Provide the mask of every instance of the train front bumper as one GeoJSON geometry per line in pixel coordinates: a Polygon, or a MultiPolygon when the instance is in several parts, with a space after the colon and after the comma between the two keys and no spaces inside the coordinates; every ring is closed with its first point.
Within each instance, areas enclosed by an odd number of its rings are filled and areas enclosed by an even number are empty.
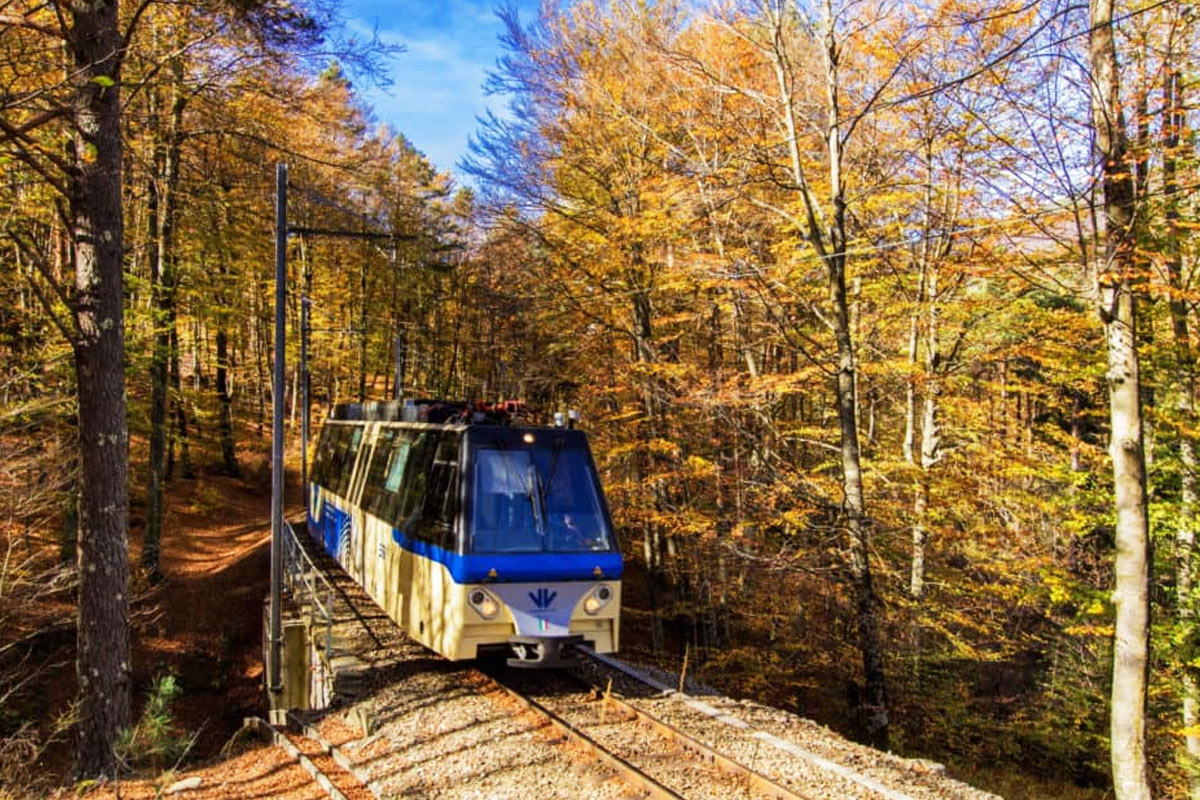
{"type": "Polygon", "coordinates": [[[551,668],[566,666],[573,661],[572,654],[575,647],[585,641],[583,635],[573,635],[569,636],[514,636],[509,638],[508,642],[515,655],[507,659],[507,664],[512,667],[551,668]]]}

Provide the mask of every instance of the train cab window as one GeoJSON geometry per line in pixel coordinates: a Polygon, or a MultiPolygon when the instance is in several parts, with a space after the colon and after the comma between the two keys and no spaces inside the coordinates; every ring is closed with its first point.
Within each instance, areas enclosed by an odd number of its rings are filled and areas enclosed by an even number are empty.
{"type": "Polygon", "coordinates": [[[472,552],[506,553],[538,552],[543,549],[536,471],[530,450],[482,449],[475,454],[473,531],[472,552]]]}
{"type": "Polygon", "coordinates": [[[613,541],[596,487],[596,476],[585,451],[577,449],[564,449],[558,455],[547,460],[542,473],[548,550],[555,552],[583,552],[606,551],[613,549],[613,541]]]}
{"type": "Polygon", "coordinates": [[[474,453],[474,488],[470,551],[479,553],[582,552],[609,551],[613,549],[613,538],[599,498],[594,471],[585,450],[573,448],[492,449],[482,448],[474,453]]]}

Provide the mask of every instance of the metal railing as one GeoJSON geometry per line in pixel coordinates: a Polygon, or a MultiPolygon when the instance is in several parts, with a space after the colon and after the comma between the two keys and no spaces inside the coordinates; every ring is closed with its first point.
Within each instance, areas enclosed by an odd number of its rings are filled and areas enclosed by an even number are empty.
{"type": "Polygon", "coordinates": [[[325,629],[325,653],[328,658],[331,653],[333,620],[335,599],[334,588],[309,557],[291,524],[284,520],[284,570],[288,591],[297,602],[307,603],[313,615],[314,628],[319,620],[325,629]]]}

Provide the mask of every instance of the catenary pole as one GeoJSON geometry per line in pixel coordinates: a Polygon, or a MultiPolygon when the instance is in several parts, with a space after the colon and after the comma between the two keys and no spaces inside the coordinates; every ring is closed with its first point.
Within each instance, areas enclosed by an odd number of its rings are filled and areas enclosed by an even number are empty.
{"type": "Polygon", "coordinates": [[[277,171],[275,290],[275,325],[272,440],[271,575],[269,621],[268,690],[274,699],[282,690],[281,669],[281,591],[283,559],[284,443],[284,396],[286,337],[286,252],[288,231],[287,226],[287,164],[278,163],[277,171]]]}
{"type": "Polygon", "coordinates": [[[308,358],[310,327],[310,310],[311,300],[309,294],[311,287],[310,273],[306,271],[305,280],[305,293],[301,300],[301,345],[299,374],[301,403],[301,443],[302,447],[301,466],[302,492],[307,501],[309,490],[309,474],[308,453],[310,437],[310,386],[308,358]]]}

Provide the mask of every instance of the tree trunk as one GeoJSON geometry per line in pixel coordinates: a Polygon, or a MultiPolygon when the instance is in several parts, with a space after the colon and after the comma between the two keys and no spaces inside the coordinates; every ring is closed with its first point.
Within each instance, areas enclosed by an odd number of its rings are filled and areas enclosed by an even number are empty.
{"type": "MultiPolygon", "coordinates": [[[[182,118],[186,101],[182,90],[183,64],[177,57],[169,64],[172,81],[172,103],[166,131],[159,129],[157,88],[151,87],[151,126],[155,140],[148,220],[151,270],[152,316],[154,327],[154,345],[151,366],[151,423],[149,445],[147,520],[141,556],[141,562],[151,580],[156,581],[161,578],[159,558],[163,518],[168,365],[171,342],[169,326],[174,327],[177,277],[175,268],[174,237],[181,151],[182,118]]],[[[185,474],[190,469],[185,457],[185,474]]]]}
{"type": "Polygon", "coordinates": [[[219,219],[217,254],[218,276],[217,299],[216,364],[215,381],[218,400],[218,426],[222,455],[222,470],[226,475],[238,476],[242,473],[237,460],[232,415],[232,394],[230,382],[231,356],[229,342],[230,301],[229,297],[230,255],[225,238],[229,227],[227,205],[222,202],[219,212],[214,214],[214,223],[219,219]]]}
{"type": "Polygon", "coordinates": [[[366,397],[366,382],[368,347],[367,327],[368,323],[368,303],[367,292],[368,286],[366,264],[365,259],[359,269],[360,289],[359,329],[358,390],[358,403],[364,402],[366,397]]]}
{"type": "Polygon", "coordinates": [[[790,219],[826,266],[831,305],[830,324],[836,345],[836,370],[835,391],[840,439],[843,501],[847,538],[846,551],[863,665],[865,700],[861,705],[865,738],[875,747],[887,748],[889,721],[885,676],[879,626],[880,609],[873,585],[870,561],[871,522],[866,512],[857,421],[856,368],[849,300],[847,292],[846,189],[842,173],[844,144],[840,103],[840,62],[842,42],[838,40],[833,0],[825,0],[819,42],[824,60],[826,100],[825,154],[828,164],[828,200],[833,212],[827,214],[820,208],[807,179],[800,149],[800,126],[795,105],[795,68],[783,47],[786,23],[784,10],[769,2],[760,6],[770,25],[770,44],[765,45],[774,69],[792,181],[804,216],[790,219]]]}
{"type": "MultiPolygon", "coordinates": [[[[1181,72],[1173,62],[1168,64],[1164,78],[1163,163],[1163,192],[1166,199],[1166,264],[1171,294],[1170,305],[1176,372],[1179,376],[1180,439],[1179,443],[1180,475],[1180,501],[1175,540],[1175,575],[1178,619],[1182,641],[1192,641],[1195,624],[1194,586],[1196,505],[1200,498],[1198,488],[1196,443],[1192,433],[1196,425],[1195,392],[1195,359],[1190,340],[1189,305],[1185,298],[1181,241],[1177,152],[1182,138],[1185,121],[1181,72]]],[[[1181,712],[1183,727],[1194,731],[1200,723],[1200,691],[1194,666],[1182,665],[1181,712]]],[[[1183,768],[1189,779],[1189,798],[1200,800],[1200,735],[1184,735],[1183,768]]],[[[1175,54],[1168,53],[1168,61],[1175,54]]]]}
{"type": "Polygon", "coordinates": [[[216,333],[216,387],[219,403],[219,432],[222,454],[222,468],[225,475],[236,476],[241,474],[236,455],[232,421],[232,403],[228,379],[229,361],[228,335],[222,320],[216,333]]]}
{"type": "Polygon", "coordinates": [[[1136,297],[1133,290],[1134,246],[1134,186],[1128,162],[1124,115],[1121,110],[1117,60],[1113,31],[1113,0],[1091,0],[1090,50],[1093,121],[1102,166],[1105,244],[1104,263],[1097,268],[1098,312],[1104,324],[1107,342],[1111,432],[1110,453],[1113,463],[1116,512],[1116,548],[1114,601],[1116,609],[1110,732],[1111,759],[1115,796],[1119,800],[1147,800],[1151,797],[1147,770],[1145,720],[1149,639],[1149,592],[1150,570],[1147,505],[1137,337],[1136,297]]]}
{"type": "MultiPolygon", "coordinates": [[[[170,381],[173,396],[172,403],[176,424],[172,442],[179,442],[179,460],[182,477],[189,479],[195,477],[190,457],[190,442],[188,422],[182,384],[179,341],[176,326],[176,309],[172,306],[167,309],[168,317],[168,330],[170,337],[170,381]]],[[[167,473],[169,481],[172,470],[169,462],[167,473]]]]}
{"type": "MultiPolygon", "coordinates": [[[[162,261],[160,247],[160,185],[162,148],[156,145],[153,172],[148,182],[147,235],[151,301],[150,317],[153,331],[153,347],[150,368],[151,393],[148,450],[147,505],[146,522],[141,553],[141,563],[152,583],[162,578],[159,563],[160,543],[163,517],[166,441],[167,376],[169,343],[163,312],[162,261]]],[[[150,90],[150,127],[157,132],[157,91],[153,86],[150,90]]]]}
{"type": "Polygon", "coordinates": [[[866,512],[857,424],[856,368],[846,285],[846,198],[842,173],[842,135],[840,123],[839,43],[836,38],[832,0],[826,0],[825,56],[827,107],[827,153],[829,160],[829,182],[833,212],[829,234],[829,251],[826,255],[837,357],[836,389],[842,460],[844,500],[849,540],[849,557],[864,675],[865,702],[863,706],[866,740],[879,749],[887,749],[889,720],[882,649],[879,630],[879,603],[874,591],[870,561],[870,522],[866,512]]]}
{"type": "MultiPolygon", "coordinates": [[[[254,291],[251,298],[254,305],[252,309],[253,318],[252,327],[254,338],[257,379],[256,393],[257,397],[257,432],[260,437],[264,436],[266,396],[269,390],[266,379],[267,366],[266,362],[268,357],[266,338],[264,331],[266,323],[259,310],[257,301],[259,296],[257,291],[254,291]]],[[[330,397],[337,397],[336,392],[331,392],[330,397]]]]}
{"type": "MultiPolygon", "coordinates": [[[[645,533],[645,553],[651,621],[651,644],[655,653],[665,648],[665,634],[660,608],[660,593],[665,588],[664,553],[665,547],[660,526],[654,521],[647,525],[645,533]]],[[[653,345],[653,305],[647,290],[641,287],[633,294],[632,321],[635,334],[635,359],[641,363],[653,363],[656,357],[653,345]]],[[[653,381],[647,378],[641,389],[645,421],[639,429],[644,444],[660,436],[662,411],[653,381]]],[[[649,447],[644,447],[645,456],[640,462],[639,483],[645,485],[646,473],[657,473],[656,460],[649,447]]],[[[655,512],[660,513],[666,509],[661,481],[655,479],[651,487],[655,512]]],[[[635,271],[642,269],[643,265],[638,264],[635,271]]]]}
{"type": "Polygon", "coordinates": [[[916,383],[916,376],[918,356],[920,301],[923,294],[923,275],[919,281],[916,306],[910,316],[907,361],[909,372],[905,388],[905,431],[902,445],[905,463],[916,465],[916,406],[917,402],[916,383]]]}
{"type": "Polygon", "coordinates": [[[1114,597],[1116,614],[1111,713],[1112,766],[1117,799],[1150,798],[1145,752],[1145,715],[1149,638],[1149,546],[1139,387],[1139,365],[1134,336],[1137,302],[1127,279],[1109,292],[1113,297],[1113,313],[1106,325],[1111,433],[1110,452],[1113,462],[1116,510],[1116,552],[1114,597]]]}
{"type": "Polygon", "coordinates": [[[75,69],[70,78],[74,92],[74,169],[69,175],[69,208],[75,264],[74,314],[79,328],[73,346],[78,379],[79,427],[82,478],[78,549],[79,597],[77,672],[80,693],[77,765],[79,776],[115,775],[119,764],[114,749],[119,733],[130,725],[130,660],[127,533],[128,521],[127,477],[128,451],[124,373],[122,270],[123,236],[119,70],[124,45],[118,30],[117,2],[71,3],[71,24],[67,43],[75,69]]]}
{"type": "Polygon", "coordinates": [[[928,516],[930,481],[930,473],[941,458],[941,432],[938,407],[941,385],[939,376],[940,340],[938,293],[938,272],[935,266],[928,266],[927,291],[928,306],[926,340],[925,384],[918,484],[913,531],[913,553],[910,577],[910,594],[915,599],[922,599],[925,593],[925,547],[928,536],[928,516]]]}

